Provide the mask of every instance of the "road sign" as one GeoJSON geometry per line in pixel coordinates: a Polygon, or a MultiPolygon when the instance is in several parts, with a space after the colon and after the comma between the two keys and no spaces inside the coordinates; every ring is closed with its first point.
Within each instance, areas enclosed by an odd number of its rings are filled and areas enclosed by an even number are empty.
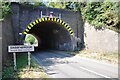
{"type": "Polygon", "coordinates": [[[9,46],[8,47],[8,52],[30,52],[34,51],[34,46],[30,45],[11,45],[9,46]]]}
{"type": "Polygon", "coordinates": [[[30,55],[31,53],[30,52],[34,51],[34,46],[30,45],[11,45],[9,46],[8,47],[8,52],[13,52],[14,64],[14,70],[16,71],[17,70],[16,61],[16,53],[14,52],[28,52],[28,65],[30,69],[30,59],[31,61],[30,55]]]}

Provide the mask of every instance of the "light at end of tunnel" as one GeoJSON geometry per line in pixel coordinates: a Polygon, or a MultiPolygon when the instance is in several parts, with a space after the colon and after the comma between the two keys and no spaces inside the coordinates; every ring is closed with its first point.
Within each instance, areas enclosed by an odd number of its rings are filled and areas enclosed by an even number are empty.
{"type": "Polygon", "coordinates": [[[38,40],[35,36],[31,34],[27,34],[25,38],[24,46],[25,45],[32,45],[36,47],[38,47],[38,40]]]}

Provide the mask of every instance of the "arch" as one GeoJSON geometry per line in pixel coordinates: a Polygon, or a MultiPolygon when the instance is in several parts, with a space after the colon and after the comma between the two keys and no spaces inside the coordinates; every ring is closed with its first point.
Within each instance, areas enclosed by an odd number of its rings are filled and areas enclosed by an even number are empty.
{"type": "Polygon", "coordinates": [[[60,19],[59,18],[55,18],[43,17],[43,18],[35,20],[34,22],[30,23],[26,29],[25,30],[23,34],[28,34],[31,28],[35,26],[37,24],[44,21],[51,21],[59,23],[65,27],[67,29],[71,36],[75,36],[74,35],[72,28],[66,23],[60,19]]]}

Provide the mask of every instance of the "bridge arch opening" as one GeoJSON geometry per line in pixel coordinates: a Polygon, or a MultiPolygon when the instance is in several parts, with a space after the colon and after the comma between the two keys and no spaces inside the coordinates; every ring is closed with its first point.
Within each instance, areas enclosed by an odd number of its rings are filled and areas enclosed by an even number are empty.
{"type": "Polygon", "coordinates": [[[36,36],[36,37],[38,41],[38,45],[37,49],[39,50],[44,49],[61,50],[71,50],[72,48],[72,41],[71,37],[74,35],[72,30],[66,23],[59,19],[55,18],[41,18],[43,19],[38,19],[34,22],[31,23],[26,29],[24,33],[25,34],[31,34],[35,36],[36,36]]]}

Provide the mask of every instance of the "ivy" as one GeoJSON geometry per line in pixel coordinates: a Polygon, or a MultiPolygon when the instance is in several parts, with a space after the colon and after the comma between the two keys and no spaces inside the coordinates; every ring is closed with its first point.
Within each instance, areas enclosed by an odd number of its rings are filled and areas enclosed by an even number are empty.
{"type": "MultiPolygon", "coordinates": [[[[30,5],[34,8],[39,7],[37,6],[42,6],[57,8],[68,9],[73,10],[77,10],[81,12],[82,14],[82,16],[83,20],[87,20],[91,25],[95,26],[96,29],[103,29],[103,27],[106,28],[108,28],[115,31],[120,32],[120,17],[119,19],[120,15],[119,10],[120,10],[120,6],[119,4],[120,2],[109,2],[108,0],[104,0],[100,2],[61,2],[57,3],[53,2],[48,3],[48,6],[45,5],[44,3],[40,2],[31,2],[33,3],[26,2],[20,3],[20,4],[28,6],[30,5]]],[[[2,18],[3,18],[10,14],[11,13],[10,4],[12,3],[8,2],[2,2],[2,18]]]]}
{"type": "Polygon", "coordinates": [[[10,7],[11,3],[9,2],[2,2],[2,18],[4,18],[8,16],[10,13],[11,15],[11,8],[10,7]]]}
{"type": "Polygon", "coordinates": [[[83,19],[87,20],[91,25],[95,26],[96,29],[103,29],[103,27],[106,28],[108,28],[117,32],[120,32],[120,21],[119,16],[120,18],[120,13],[118,12],[120,7],[119,3],[117,2],[110,2],[105,0],[102,2],[95,2],[85,3],[87,2],[80,3],[80,7],[79,8],[81,11],[83,19]]]}
{"type": "MultiPolygon", "coordinates": [[[[10,5],[11,7],[11,2],[2,2],[2,15],[1,13],[0,16],[1,14],[3,19],[4,18],[8,16],[8,15],[12,13],[11,9],[10,5]]],[[[44,3],[40,2],[31,2],[33,3],[27,2],[18,2],[19,4],[27,6],[33,6],[31,7],[35,8],[39,6],[46,6],[44,3]]]]}

